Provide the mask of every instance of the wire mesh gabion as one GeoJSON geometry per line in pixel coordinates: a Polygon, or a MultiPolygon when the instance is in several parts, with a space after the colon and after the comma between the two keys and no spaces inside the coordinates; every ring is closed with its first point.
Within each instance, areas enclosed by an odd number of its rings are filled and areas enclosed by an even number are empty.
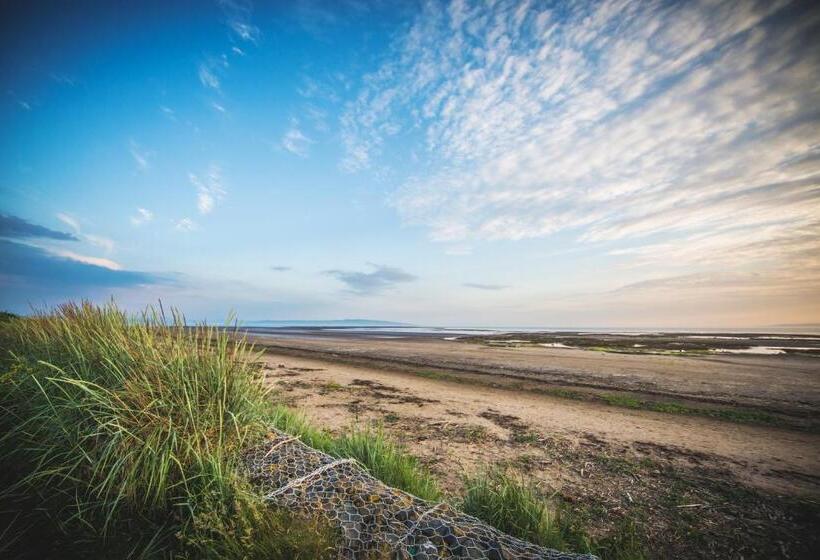
{"type": "Polygon", "coordinates": [[[296,438],[273,429],[266,441],[247,450],[244,457],[251,483],[273,504],[291,511],[318,517],[326,521],[340,532],[339,557],[349,559],[380,557],[427,560],[448,558],[500,560],[513,559],[537,560],[594,559],[591,555],[569,554],[541,547],[507,535],[471,516],[459,512],[445,503],[432,503],[386,485],[372,476],[353,459],[339,459],[311,448],[296,438]]]}

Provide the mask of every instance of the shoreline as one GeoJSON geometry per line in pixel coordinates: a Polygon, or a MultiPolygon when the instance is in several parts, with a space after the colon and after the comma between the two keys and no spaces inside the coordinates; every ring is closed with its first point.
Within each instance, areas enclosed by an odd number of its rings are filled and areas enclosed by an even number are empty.
{"type": "Polygon", "coordinates": [[[247,339],[261,349],[295,357],[316,358],[346,364],[433,376],[499,387],[509,387],[581,400],[604,402],[610,405],[718,417],[743,422],[760,423],[813,432],[820,432],[820,360],[814,357],[737,355],[712,357],[624,354],[575,349],[532,347],[500,347],[431,338],[377,339],[358,337],[279,337],[247,334],[247,339]]]}

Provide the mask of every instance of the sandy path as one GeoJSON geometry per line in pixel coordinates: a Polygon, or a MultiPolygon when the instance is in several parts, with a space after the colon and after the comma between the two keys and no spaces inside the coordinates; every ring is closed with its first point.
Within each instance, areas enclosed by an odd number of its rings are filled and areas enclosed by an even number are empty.
{"type": "MultiPolygon", "coordinates": [[[[349,424],[354,418],[371,417],[373,410],[378,410],[377,416],[392,412],[403,416],[417,417],[420,422],[467,422],[483,426],[493,433],[504,436],[504,429],[487,418],[487,412],[514,417],[537,432],[577,438],[591,437],[610,443],[631,446],[648,444],[684,456],[690,455],[732,471],[740,481],[759,488],[786,493],[820,495],[820,435],[692,417],[610,407],[593,403],[557,398],[541,394],[426,378],[407,373],[335,363],[324,360],[280,355],[269,352],[265,356],[272,382],[287,383],[294,379],[301,379],[301,388],[294,393],[299,407],[321,425],[338,427],[349,424]],[[362,380],[386,386],[388,395],[369,396],[361,391],[362,380]],[[350,413],[350,403],[364,403],[364,415],[350,413]],[[323,384],[334,389],[326,392],[315,389],[323,384]],[[278,378],[277,372],[290,371],[289,377],[278,378]],[[403,398],[391,399],[394,394],[400,394],[403,398]]],[[[492,460],[492,449],[480,450],[476,453],[492,460]]]]}
{"type": "Polygon", "coordinates": [[[533,380],[550,384],[622,390],[766,408],[790,413],[820,415],[820,360],[814,357],[744,356],[681,357],[673,356],[616,354],[581,350],[534,347],[501,348],[469,343],[432,339],[300,338],[279,338],[264,336],[250,336],[256,343],[282,353],[302,353],[308,357],[320,356],[414,368],[437,367],[462,371],[533,380]]]}

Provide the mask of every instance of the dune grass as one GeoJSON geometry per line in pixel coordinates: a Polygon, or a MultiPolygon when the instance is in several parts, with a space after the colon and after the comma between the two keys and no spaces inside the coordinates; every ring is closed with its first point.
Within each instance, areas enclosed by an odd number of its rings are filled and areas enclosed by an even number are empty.
{"type": "Polygon", "coordinates": [[[5,318],[0,325],[0,485],[0,532],[15,536],[0,544],[0,553],[33,557],[86,555],[90,552],[110,557],[318,558],[332,555],[333,534],[313,520],[298,519],[268,507],[251,491],[238,468],[240,450],[273,426],[300,437],[305,443],[337,456],[354,458],[386,483],[431,500],[440,496],[433,479],[407,454],[374,429],[353,430],[337,437],[311,427],[300,414],[275,403],[261,381],[257,355],[242,341],[209,327],[187,328],[182,316],[152,310],[132,318],[111,305],[70,304],[26,318],[5,318]]]}
{"type": "MultiPolygon", "coordinates": [[[[208,328],[187,329],[181,316],[150,312],[134,320],[111,305],[104,307],[68,304],[50,313],[4,322],[0,334],[2,348],[0,452],[6,487],[3,491],[3,504],[19,504],[13,522],[15,534],[50,532],[67,552],[93,550],[114,556],[267,557],[322,557],[329,548],[329,538],[311,522],[296,522],[284,512],[272,512],[247,487],[238,470],[239,451],[248,441],[263,434],[270,422],[270,405],[246,346],[208,328]]],[[[38,550],[37,542],[20,537],[20,552],[35,544],[33,557],[50,552],[38,550]]]]}

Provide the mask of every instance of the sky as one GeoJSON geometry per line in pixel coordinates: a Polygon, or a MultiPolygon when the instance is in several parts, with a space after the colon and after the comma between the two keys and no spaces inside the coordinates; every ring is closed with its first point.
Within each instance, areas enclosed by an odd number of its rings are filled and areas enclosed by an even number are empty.
{"type": "Polygon", "coordinates": [[[820,322],[820,10],[812,2],[766,1],[415,2],[313,1],[80,2],[3,2],[0,22],[0,308],[22,313],[72,299],[113,300],[133,312],[156,302],[180,308],[190,320],[222,321],[233,311],[242,321],[366,318],[430,325],[491,326],[727,328],[820,322]]]}

